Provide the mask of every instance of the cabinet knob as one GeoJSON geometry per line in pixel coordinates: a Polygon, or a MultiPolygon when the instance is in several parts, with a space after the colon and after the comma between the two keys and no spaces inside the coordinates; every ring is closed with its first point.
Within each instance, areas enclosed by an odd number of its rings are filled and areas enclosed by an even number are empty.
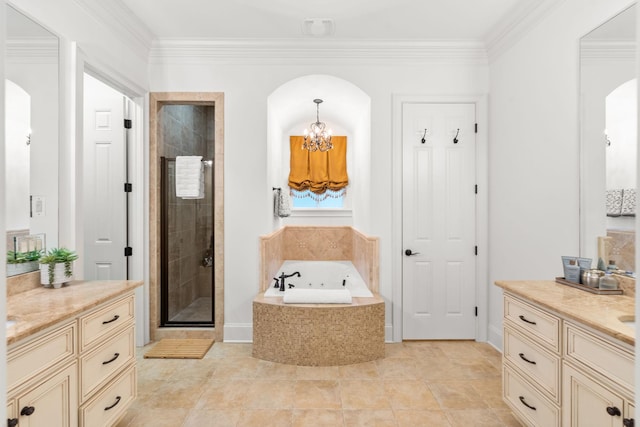
{"type": "Polygon", "coordinates": [[[26,406],[21,410],[20,415],[24,416],[28,416],[32,415],[35,411],[35,407],[31,406],[26,406]]]}
{"type": "Polygon", "coordinates": [[[624,419],[623,420],[623,426],[626,427],[634,427],[634,419],[632,418],[626,418],[624,419]]]}
{"type": "Polygon", "coordinates": [[[7,419],[7,426],[10,427],[16,427],[18,424],[18,420],[17,418],[7,419]]]}
{"type": "Polygon", "coordinates": [[[607,413],[611,416],[619,416],[621,415],[621,411],[616,407],[607,407],[606,409],[607,413]]]}

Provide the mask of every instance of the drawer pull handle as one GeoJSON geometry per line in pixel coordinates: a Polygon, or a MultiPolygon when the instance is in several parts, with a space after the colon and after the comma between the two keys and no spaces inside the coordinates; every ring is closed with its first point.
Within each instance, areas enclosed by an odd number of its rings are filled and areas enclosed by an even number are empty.
{"type": "Polygon", "coordinates": [[[537,408],[526,403],[525,398],[523,396],[519,396],[519,401],[520,399],[521,403],[527,407],[532,410],[537,410],[537,408]]]}
{"type": "Polygon", "coordinates": [[[619,416],[621,415],[621,411],[616,407],[607,407],[606,409],[607,413],[611,416],[619,416]]]}
{"type": "Polygon", "coordinates": [[[531,364],[536,365],[536,362],[528,359],[525,357],[523,353],[519,353],[519,357],[526,362],[531,364]]]}
{"type": "Polygon", "coordinates": [[[115,407],[120,402],[121,398],[121,396],[116,396],[116,402],[109,406],[104,408],[105,411],[107,411],[115,407]]]}
{"type": "Polygon", "coordinates": [[[7,419],[7,426],[10,427],[16,427],[18,424],[18,420],[17,418],[7,419]]]}
{"type": "Polygon", "coordinates": [[[32,415],[35,411],[35,407],[31,406],[26,406],[21,410],[20,415],[23,416],[28,416],[32,415]]]}
{"type": "Polygon", "coordinates": [[[627,418],[623,419],[623,426],[626,427],[634,427],[634,419],[632,418],[628,419],[627,418]]]}
{"type": "Polygon", "coordinates": [[[520,315],[519,318],[523,321],[530,324],[534,325],[538,324],[536,322],[532,321],[531,321],[527,319],[522,315],[520,315]]]}
{"type": "Polygon", "coordinates": [[[116,314],[111,320],[105,321],[102,322],[103,326],[105,324],[107,324],[111,323],[119,319],[120,316],[116,314]]]}
{"type": "Polygon", "coordinates": [[[119,356],[120,355],[119,353],[115,353],[113,357],[110,360],[102,362],[103,366],[104,365],[111,363],[116,360],[119,356]]]}

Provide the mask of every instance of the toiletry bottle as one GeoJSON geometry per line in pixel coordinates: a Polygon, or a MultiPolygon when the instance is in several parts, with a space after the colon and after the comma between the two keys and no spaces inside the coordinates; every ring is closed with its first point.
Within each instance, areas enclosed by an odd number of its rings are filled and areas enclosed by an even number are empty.
{"type": "Polygon", "coordinates": [[[618,269],[618,267],[616,265],[614,260],[609,260],[609,265],[608,263],[607,270],[610,271],[617,271],[618,269]]]}
{"type": "Polygon", "coordinates": [[[618,282],[614,275],[609,271],[607,271],[604,276],[602,276],[599,280],[599,288],[603,290],[613,290],[618,289],[618,282]]]}

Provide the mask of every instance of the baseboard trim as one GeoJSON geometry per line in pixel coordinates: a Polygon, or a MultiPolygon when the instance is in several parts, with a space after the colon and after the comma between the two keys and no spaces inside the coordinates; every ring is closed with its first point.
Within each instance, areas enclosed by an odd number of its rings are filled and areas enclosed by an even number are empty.
{"type": "Polygon", "coordinates": [[[253,343],[253,327],[252,323],[226,323],[224,326],[224,342],[235,343],[253,343]]]}

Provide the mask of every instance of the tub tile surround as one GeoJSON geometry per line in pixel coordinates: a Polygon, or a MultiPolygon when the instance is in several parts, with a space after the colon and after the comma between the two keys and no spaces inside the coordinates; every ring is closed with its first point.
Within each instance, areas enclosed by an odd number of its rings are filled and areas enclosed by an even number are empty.
{"type": "Polygon", "coordinates": [[[260,359],[303,366],[327,366],[344,365],[376,360],[384,357],[384,324],[385,312],[384,301],[379,295],[379,257],[378,238],[367,236],[349,226],[286,226],[261,238],[261,275],[260,294],[253,300],[253,355],[260,359]],[[284,260],[323,261],[351,261],[373,294],[372,298],[353,298],[352,304],[284,304],[281,297],[264,297],[263,292],[271,286],[284,260]]]}
{"type": "Polygon", "coordinates": [[[620,269],[628,271],[636,271],[635,264],[635,231],[615,230],[609,229],[607,232],[607,236],[612,238],[612,257],[616,262],[616,264],[620,269]]]}
{"type": "Polygon", "coordinates": [[[261,278],[260,291],[264,292],[271,284],[284,260],[348,260],[352,262],[365,282],[373,293],[379,293],[379,238],[367,236],[350,226],[286,226],[270,234],[260,237],[261,251],[261,278]]]}
{"type": "Polygon", "coordinates": [[[265,297],[261,294],[253,300],[254,332],[253,353],[255,357],[273,362],[294,364],[300,366],[329,366],[346,365],[376,360],[384,357],[384,301],[377,294],[372,298],[353,298],[352,305],[336,304],[284,304],[281,297],[265,297]]]}

